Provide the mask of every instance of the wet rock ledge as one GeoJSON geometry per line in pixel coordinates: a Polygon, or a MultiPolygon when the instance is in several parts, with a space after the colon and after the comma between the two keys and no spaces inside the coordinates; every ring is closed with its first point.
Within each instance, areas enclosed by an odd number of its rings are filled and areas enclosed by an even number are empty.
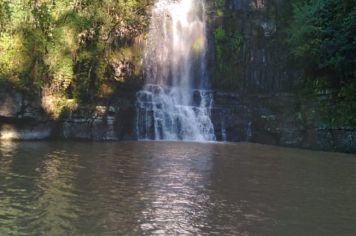
{"type": "MultiPolygon", "coordinates": [[[[216,134],[218,141],[245,142],[253,142],[265,144],[330,151],[335,151],[356,153],[356,129],[351,127],[328,127],[319,120],[314,108],[317,105],[312,103],[304,104],[297,97],[287,93],[268,95],[245,95],[233,93],[226,93],[216,92],[212,114],[212,120],[214,124],[216,134]]],[[[41,107],[41,102],[27,97],[17,91],[1,91],[0,96],[0,140],[12,139],[17,140],[73,139],[80,140],[107,141],[136,140],[135,123],[135,102],[134,95],[121,97],[113,97],[110,101],[94,106],[85,106],[79,107],[74,111],[67,113],[57,120],[52,119],[41,107]]]]}
{"type": "Polygon", "coordinates": [[[290,93],[277,93],[269,95],[254,95],[230,93],[216,93],[212,113],[212,118],[217,138],[228,141],[239,142],[252,142],[290,147],[303,148],[328,151],[335,151],[356,153],[356,127],[331,127],[323,122],[317,111],[318,101],[306,101],[290,93]]]}
{"type": "Polygon", "coordinates": [[[74,139],[104,141],[113,140],[113,141],[134,139],[135,115],[135,107],[134,101],[124,98],[115,99],[115,102],[108,102],[95,106],[84,106],[80,107],[74,111],[65,113],[60,119],[56,120],[52,119],[41,107],[41,102],[36,99],[32,99],[16,91],[0,91],[0,140],[12,139],[13,140],[33,140],[56,139],[74,139]]]}

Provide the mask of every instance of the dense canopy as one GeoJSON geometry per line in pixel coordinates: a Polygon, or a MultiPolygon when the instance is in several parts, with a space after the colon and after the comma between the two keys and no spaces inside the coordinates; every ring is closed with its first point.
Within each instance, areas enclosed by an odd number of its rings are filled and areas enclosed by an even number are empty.
{"type": "Polygon", "coordinates": [[[145,9],[148,1],[140,0],[106,0],[102,1],[88,0],[0,0],[0,84],[10,84],[16,88],[32,94],[50,95],[57,114],[63,108],[67,107],[72,100],[90,102],[93,98],[105,94],[105,84],[116,76],[112,71],[122,57],[122,49],[135,37],[142,33],[146,26],[145,9]]]}

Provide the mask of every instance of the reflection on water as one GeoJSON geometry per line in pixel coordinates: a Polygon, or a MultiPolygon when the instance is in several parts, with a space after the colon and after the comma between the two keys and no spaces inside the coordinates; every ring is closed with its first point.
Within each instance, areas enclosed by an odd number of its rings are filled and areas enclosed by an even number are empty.
{"type": "Polygon", "coordinates": [[[164,235],[180,234],[243,235],[356,235],[356,157],[351,155],[305,151],[250,144],[208,144],[165,142],[89,143],[33,142],[19,143],[3,142],[0,145],[0,235],[164,235]]]}
{"type": "Polygon", "coordinates": [[[168,234],[173,234],[176,232],[185,233],[198,233],[200,228],[205,227],[204,222],[198,221],[207,217],[209,200],[209,193],[206,189],[208,185],[209,174],[211,170],[211,157],[208,145],[204,151],[202,148],[187,144],[183,148],[180,144],[172,145],[162,145],[162,143],[150,143],[155,146],[154,150],[159,150],[158,153],[152,153],[152,162],[149,167],[152,171],[148,171],[145,177],[148,180],[146,193],[144,198],[148,203],[142,211],[142,223],[141,228],[144,232],[168,234]],[[171,155],[173,151],[174,155],[171,155]]]}

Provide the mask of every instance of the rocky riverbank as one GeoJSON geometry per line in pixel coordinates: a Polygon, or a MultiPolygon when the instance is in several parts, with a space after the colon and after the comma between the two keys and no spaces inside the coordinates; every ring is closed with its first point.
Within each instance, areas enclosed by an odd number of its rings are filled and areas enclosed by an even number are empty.
{"type": "Polygon", "coordinates": [[[83,106],[78,106],[75,110],[66,112],[58,119],[54,119],[43,109],[40,101],[32,100],[28,97],[16,91],[1,91],[0,110],[0,140],[8,139],[21,140],[65,139],[100,140],[126,140],[135,139],[134,131],[135,111],[135,99],[121,98],[115,98],[113,102],[107,101],[103,104],[83,106]]]}
{"type": "MultiPolygon", "coordinates": [[[[289,94],[276,94],[268,96],[248,96],[239,94],[216,92],[214,106],[212,112],[212,117],[218,141],[245,142],[251,142],[292,147],[330,151],[351,152],[356,153],[356,129],[347,127],[328,127],[320,121],[315,109],[316,102],[306,105],[296,96],[289,94]]],[[[134,94],[114,97],[110,101],[94,106],[80,106],[73,111],[65,113],[60,119],[54,120],[42,109],[40,101],[32,100],[19,92],[6,90],[1,92],[0,113],[0,140],[10,139],[19,140],[75,139],[101,141],[137,140],[135,120],[136,114],[134,94]]]]}
{"type": "Polygon", "coordinates": [[[285,93],[269,95],[243,95],[228,93],[215,93],[215,103],[212,115],[216,134],[218,139],[223,139],[234,142],[253,142],[267,144],[310,149],[330,151],[351,152],[356,153],[356,129],[352,127],[331,127],[325,124],[318,114],[317,110],[318,102],[317,100],[306,103],[300,98],[292,94],[285,93]]]}

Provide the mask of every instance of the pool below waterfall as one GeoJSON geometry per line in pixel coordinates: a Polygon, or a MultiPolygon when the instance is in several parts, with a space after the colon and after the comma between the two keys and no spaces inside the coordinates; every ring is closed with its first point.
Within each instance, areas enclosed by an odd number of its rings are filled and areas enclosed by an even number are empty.
{"type": "Polygon", "coordinates": [[[356,235],[356,155],[307,151],[244,143],[233,144],[170,142],[132,142],[110,143],[72,142],[1,142],[0,147],[0,235],[171,235],[175,234],[192,235],[320,235],[356,235]]]}

